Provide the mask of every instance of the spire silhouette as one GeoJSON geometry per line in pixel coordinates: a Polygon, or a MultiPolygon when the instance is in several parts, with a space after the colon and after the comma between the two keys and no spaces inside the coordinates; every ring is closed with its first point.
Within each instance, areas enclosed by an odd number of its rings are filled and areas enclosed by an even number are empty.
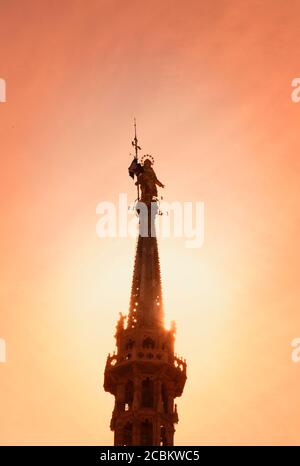
{"type": "MultiPolygon", "coordinates": [[[[174,399],[182,394],[186,379],[186,361],[174,355],[174,344],[176,328],[174,322],[169,331],[164,326],[164,318],[160,266],[157,241],[155,230],[155,217],[158,211],[157,193],[154,185],[163,186],[157,179],[151,165],[155,161],[147,156],[148,162],[142,173],[135,173],[135,165],[131,167],[133,175],[137,175],[138,185],[141,185],[142,195],[136,206],[140,224],[135,257],[128,318],[121,313],[116,328],[116,351],[112,355],[108,355],[104,375],[104,389],[114,395],[115,403],[110,426],[114,433],[114,445],[144,445],[167,446],[173,445],[175,430],[174,426],[178,421],[177,407],[174,403],[174,399]]],[[[135,137],[132,143],[136,149],[136,157],[139,149],[135,126],[135,137]]]]}

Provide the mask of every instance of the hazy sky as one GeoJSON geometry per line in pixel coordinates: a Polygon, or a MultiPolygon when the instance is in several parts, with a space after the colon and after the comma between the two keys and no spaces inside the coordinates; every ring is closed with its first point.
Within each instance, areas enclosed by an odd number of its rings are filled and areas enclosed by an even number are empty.
{"type": "Polygon", "coordinates": [[[135,239],[99,239],[96,234],[96,206],[101,200],[117,201],[119,193],[127,193],[129,201],[135,199],[135,186],[126,173],[130,160],[133,115],[137,117],[140,142],[145,152],[155,153],[155,170],[167,187],[163,193],[166,200],[205,202],[205,241],[202,249],[187,249],[180,238],[159,241],[166,319],[177,321],[176,351],[188,360],[188,378],[183,397],[178,400],[179,422],[175,437],[176,444],[300,444],[299,390],[300,365],[291,361],[291,340],[300,336],[299,294],[300,257],[299,244],[300,223],[299,205],[300,183],[299,140],[300,104],[291,102],[291,80],[300,75],[299,0],[217,0],[203,1],[193,0],[0,0],[0,75],[7,83],[7,103],[0,103],[1,204],[0,335],[7,343],[7,364],[0,364],[0,444],[112,444],[113,438],[109,425],[114,398],[102,390],[106,354],[114,349],[114,328],[120,310],[127,313],[135,246],[135,239]]]}

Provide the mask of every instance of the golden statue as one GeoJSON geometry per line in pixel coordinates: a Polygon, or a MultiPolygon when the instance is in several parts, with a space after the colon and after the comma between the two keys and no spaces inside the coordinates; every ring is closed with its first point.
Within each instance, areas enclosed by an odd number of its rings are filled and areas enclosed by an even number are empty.
{"type": "Polygon", "coordinates": [[[152,167],[153,162],[147,157],[143,165],[143,172],[138,175],[136,185],[141,187],[141,195],[140,200],[145,203],[150,203],[154,200],[158,198],[157,186],[164,188],[164,186],[158,179],[152,167]]]}

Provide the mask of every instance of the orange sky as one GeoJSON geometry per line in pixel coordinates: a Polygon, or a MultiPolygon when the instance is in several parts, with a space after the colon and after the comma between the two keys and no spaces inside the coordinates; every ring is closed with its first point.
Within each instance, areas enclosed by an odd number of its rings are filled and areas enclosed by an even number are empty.
{"type": "Polygon", "coordinates": [[[201,249],[185,249],[183,239],[160,240],[166,321],[177,320],[177,352],[188,359],[188,379],[183,397],[178,400],[179,421],[175,438],[176,444],[300,444],[299,392],[300,364],[291,363],[291,339],[300,336],[299,297],[299,193],[299,140],[300,105],[291,102],[291,80],[300,75],[299,1],[293,0],[238,1],[120,0],[1,0],[0,5],[0,77],[7,81],[7,102],[0,105],[1,200],[0,335],[7,343],[7,364],[0,364],[0,444],[111,444],[113,440],[109,425],[114,398],[102,390],[105,355],[114,348],[113,334],[118,312],[127,312],[135,244],[133,239],[99,239],[96,235],[96,205],[103,200],[116,200],[120,191],[134,199],[136,189],[127,174],[133,115],[137,117],[140,142],[145,151],[156,154],[155,170],[167,187],[163,195],[168,200],[205,202],[205,243],[201,249]]]}

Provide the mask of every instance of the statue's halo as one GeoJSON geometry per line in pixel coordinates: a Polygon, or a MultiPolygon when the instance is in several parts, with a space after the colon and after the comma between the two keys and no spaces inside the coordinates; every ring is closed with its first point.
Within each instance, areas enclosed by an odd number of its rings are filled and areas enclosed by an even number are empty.
{"type": "Polygon", "coordinates": [[[147,159],[150,160],[152,165],[154,164],[154,158],[153,156],[149,154],[146,154],[142,156],[140,163],[143,165],[144,163],[147,159]]]}

